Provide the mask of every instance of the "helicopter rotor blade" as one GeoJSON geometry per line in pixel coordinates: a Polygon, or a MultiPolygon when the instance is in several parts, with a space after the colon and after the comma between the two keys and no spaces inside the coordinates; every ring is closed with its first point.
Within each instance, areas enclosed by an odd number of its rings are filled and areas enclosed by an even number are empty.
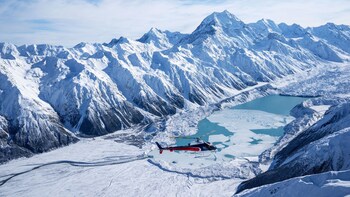
{"type": "Polygon", "coordinates": [[[216,130],[212,130],[200,136],[199,138],[201,138],[205,136],[209,135],[215,132],[216,132],[216,130]]]}
{"type": "Polygon", "coordinates": [[[173,136],[175,137],[171,137],[169,138],[174,138],[187,139],[196,139],[199,137],[195,137],[183,136],[173,136]]]}
{"type": "Polygon", "coordinates": [[[211,134],[215,132],[216,132],[216,130],[212,130],[198,137],[184,136],[172,136],[169,138],[174,138],[187,139],[202,140],[201,138],[203,138],[203,137],[211,134]]]}

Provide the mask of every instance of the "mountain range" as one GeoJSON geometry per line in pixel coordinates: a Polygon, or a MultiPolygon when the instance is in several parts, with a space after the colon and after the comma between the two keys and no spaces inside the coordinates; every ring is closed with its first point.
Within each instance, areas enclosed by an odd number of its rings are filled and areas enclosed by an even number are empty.
{"type": "MultiPolygon", "coordinates": [[[[153,28],[139,39],[133,40],[123,37],[112,40],[108,43],[80,43],[71,48],[43,44],[18,46],[7,43],[0,43],[0,163],[16,158],[43,152],[77,141],[79,136],[88,137],[100,136],[137,125],[147,125],[183,110],[216,103],[233,95],[238,91],[261,82],[270,82],[288,75],[305,71],[324,63],[336,63],[350,60],[350,26],[328,23],[322,26],[304,28],[299,25],[277,24],[270,20],[263,19],[253,23],[245,23],[229,12],[211,13],[191,34],[163,31],[153,28]]],[[[285,158],[280,157],[281,163],[285,158]]]]}

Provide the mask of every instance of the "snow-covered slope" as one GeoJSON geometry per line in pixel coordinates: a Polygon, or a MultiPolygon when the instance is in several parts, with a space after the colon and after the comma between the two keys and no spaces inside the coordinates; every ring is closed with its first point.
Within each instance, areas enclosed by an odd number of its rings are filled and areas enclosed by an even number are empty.
{"type": "MultiPolygon", "coordinates": [[[[47,153],[36,155],[30,158],[22,158],[14,160],[2,165],[0,169],[0,192],[1,196],[68,196],[76,195],[85,196],[197,196],[211,196],[215,193],[219,196],[228,196],[232,195],[232,186],[236,186],[241,179],[229,178],[215,179],[218,175],[212,173],[204,178],[199,175],[195,176],[190,173],[182,173],[174,171],[167,171],[160,168],[162,167],[153,164],[152,159],[143,154],[143,151],[135,146],[127,145],[124,143],[117,143],[112,139],[103,139],[98,136],[95,140],[89,139],[84,139],[75,144],[52,151],[47,153]],[[216,181],[211,181],[213,176],[216,181]]],[[[224,169],[212,169],[214,170],[224,171],[224,169]]],[[[231,174],[231,171],[227,170],[226,174],[231,174]]]]}
{"type": "MultiPolygon", "coordinates": [[[[295,137],[284,144],[279,144],[276,146],[281,146],[280,150],[274,155],[272,163],[269,170],[248,181],[242,183],[238,188],[238,192],[248,189],[285,180],[291,178],[306,175],[325,172],[334,170],[337,171],[350,169],[350,149],[348,141],[350,140],[350,108],[348,100],[338,99],[334,105],[327,110],[328,106],[325,113],[324,117],[319,120],[310,127],[298,134],[294,134],[295,137]]],[[[315,109],[325,108],[321,105],[321,107],[312,107],[315,109]]],[[[300,125],[304,124],[300,118],[299,123],[300,125]]],[[[320,101],[319,104],[324,104],[320,101]]]]}
{"type": "MultiPolygon", "coordinates": [[[[285,164],[293,154],[294,155],[306,146],[326,137],[328,138],[332,134],[343,129],[350,127],[350,104],[347,100],[347,102],[341,103],[337,105],[332,107],[328,110],[323,118],[309,128],[304,131],[297,136],[292,140],[280,151],[276,154],[273,162],[270,168],[273,169],[277,168],[285,164]]],[[[348,148],[342,147],[340,143],[338,148],[345,149],[348,148]]],[[[349,159],[343,159],[346,161],[350,161],[349,159]]],[[[333,148],[329,150],[335,151],[333,148]]],[[[336,135],[340,137],[340,134],[336,135]]],[[[334,157],[337,155],[331,155],[334,157]]],[[[333,162],[337,161],[333,159],[333,162]]],[[[333,167],[338,169],[339,167],[333,167]]]]}
{"type": "Polygon", "coordinates": [[[139,124],[148,124],[182,110],[218,102],[233,95],[238,91],[263,81],[267,82],[320,65],[324,65],[349,60],[349,52],[346,48],[350,30],[348,26],[327,25],[316,28],[303,28],[297,25],[276,24],[270,20],[261,20],[256,23],[247,24],[225,10],[220,13],[214,13],[205,18],[201,24],[190,34],[174,33],[153,28],[138,40],[131,40],[123,37],[104,44],[81,43],[72,48],[46,45],[29,45],[17,46],[6,43],[0,43],[0,108],[1,124],[5,126],[1,133],[2,151],[9,155],[19,155],[5,148],[14,147],[27,155],[31,152],[40,152],[72,142],[76,139],[72,133],[90,136],[102,135],[139,124]]]}
{"type": "Polygon", "coordinates": [[[39,98],[39,86],[38,79],[43,73],[39,70],[33,69],[22,59],[11,60],[20,53],[14,45],[6,44],[2,44],[2,52],[9,52],[5,56],[11,59],[0,59],[1,70],[0,71],[0,100],[1,128],[2,132],[1,139],[2,142],[0,152],[3,157],[0,157],[0,162],[4,162],[8,159],[15,158],[19,156],[30,155],[31,152],[38,153],[64,145],[66,145],[77,140],[64,126],[61,122],[58,114],[48,103],[39,98]]]}
{"type": "Polygon", "coordinates": [[[327,137],[323,139],[310,144],[303,148],[295,154],[291,154],[286,162],[282,165],[278,167],[275,167],[260,175],[246,182],[243,182],[239,187],[237,191],[239,192],[248,189],[268,184],[282,181],[291,178],[306,175],[320,173],[335,170],[337,171],[342,170],[346,170],[350,168],[349,148],[348,144],[349,136],[349,128],[347,128],[327,137]]]}
{"type": "Polygon", "coordinates": [[[239,197],[240,196],[252,197],[257,196],[272,196],[276,197],[293,196],[316,196],[320,197],[339,196],[345,196],[350,194],[350,170],[342,171],[335,172],[335,171],[295,178],[269,185],[263,186],[258,188],[245,191],[235,196],[239,197]]]}

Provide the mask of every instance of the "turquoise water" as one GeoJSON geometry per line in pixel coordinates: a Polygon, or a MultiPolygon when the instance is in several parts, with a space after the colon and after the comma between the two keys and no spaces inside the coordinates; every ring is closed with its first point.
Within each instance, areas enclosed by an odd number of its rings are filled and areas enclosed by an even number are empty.
{"type": "MultiPolygon", "coordinates": [[[[192,138],[196,138],[198,137],[205,141],[209,141],[209,136],[212,135],[217,135],[222,134],[226,136],[230,136],[234,134],[233,133],[229,131],[224,127],[220,126],[216,123],[214,123],[205,118],[198,123],[198,126],[197,133],[193,135],[186,137],[192,138]]],[[[195,140],[195,139],[178,138],[176,141],[176,143],[178,146],[187,145],[195,140]]]]}
{"type": "Polygon", "coordinates": [[[276,114],[285,115],[289,115],[290,110],[295,106],[300,103],[307,99],[308,98],[300,97],[285,96],[275,95],[270,95],[265,97],[264,97],[233,107],[233,109],[243,109],[258,110],[276,114]]]}
{"type": "Polygon", "coordinates": [[[284,133],[284,127],[280,127],[278,128],[272,129],[274,128],[268,129],[251,129],[251,131],[257,134],[261,134],[273,136],[278,137],[282,136],[284,133]]]}
{"type": "MultiPolygon", "coordinates": [[[[257,110],[280,115],[289,115],[290,111],[293,107],[307,99],[302,97],[283,96],[277,95],[271,95],[265,97],[256,99],[252,101],[239,105],[235,106],[231,109],[257,110]]],[[[234,135],[234,133],[216,123],[214,123],[205,118],[198,123],[197,133],[191,136],[186,137],[193,138],[199,137],[205,141],[209,141],[209,136],[214,135],[219,135],[221,134],[229,138],[230,136],[234,135]]],[[[278,128],[264,129],[251,129],[251,131],[257,134],[261,134],[268,135],[276,137],[282,136],[284,132],[283,127],[278,128]]],[[[222,148],[218,148],[218,151],[230,145],[234,145],[234,143],[229,140],[219,142],[211,142],[216,146],[218,145],[222,148]]],[[[178,138],[176,141],[176,145],[186,145],[192,142],[196,139],[188,139],[178,138]]],[[[260,139],[256,139],[252,138],[250,142],[251,145],[255,145],[260,143],[263,141],[260,139]]],[[[234,157],[231,155],[227,155],[228,158],[234,157]]],[[[223,111],[219,111],[214,113],[219,113],[223,111]]],[[[236,143],[240,142],[235,142],[236,143]]]]}
{"type": "Polygon", "coordinates": [[[253,140],[249,143],[253,145],[256,144],[258,144],[263,141],[260,139],[250,138],[253,140]]]}

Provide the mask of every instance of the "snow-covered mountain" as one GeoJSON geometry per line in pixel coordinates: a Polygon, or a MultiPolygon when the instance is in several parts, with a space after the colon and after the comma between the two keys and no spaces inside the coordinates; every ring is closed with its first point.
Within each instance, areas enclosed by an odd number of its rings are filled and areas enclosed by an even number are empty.
{"type": "Polygon", "coordinates": [[[337,196],[347,196],[350,192],[349,183],[350,185],[350,170],[344,171],[334,171],[311,175],[307,176],[297,177],[291,179],[276,183],[260,187],[242,192],[234,196],[239,197],[252,197],[256,196],[258,197],[263,196],[267,197],[268,196],[281,196],[279,197],[288,196],[316,196],[320,197],[337,196]]]}
{"type": "Polygon", "coordinates": [[[274,156],[271,164],[269,170],[248,181],[242,183],[238,188],[238,192],[248,189],[285,180],[295,177],[331,171],[338,171],[350,169],[350,148],[348,143],[350,134],[350,109],[348,100],[339,100],[337,104],[335,104],[325,113],[324,117],[308,128],[299,134],[294,134],[295,137],[283,146],[274,156]]]}
{"type": "Polygon", "coordinates": [[[148,124],[185,109],[216,103],[235,94],[239,90],[263,81],[266,82],[281,78],[287,75],[303,71],[323,63],[349,61],[350,26],[329,24],[315,28],[303,28],[297,25],[276,24],[272,21],[263,19],[255,23],[247,24],[226,11],[220,13],[214,13],[205,18],[201,24],[190,34],[182,34],[178,32],[161,31],[154,28],[137,40],[132,40],[122,37],[103,44],[80,43],[72,48],[47,45],[29,45],[17,46],[6,43],[0,43],[0,144],[1,162],[20,156],[41,152],[76,141],[75,135],[93,136],[102,135],[139,124],[148,124]]]}
{"type": "Polygon", "coordinates": [[[349,177],[347,177],[348,170],[350,169],[348,140],[349,136],[349,84],[349,74],[348,63],[340,64],[335,63],[318,69],[313,69],[312,72],[300,73],[294,76],[284,78],[284,81],[278,80],[273,83],[276,87],[280,83],[281,91],[287,94],[298,95],[323,95],[321,97],[309,99],[298,105],[293,108],[290,113],[296,119],[286,126],[284,135],[270,148],[263,152],[260,156],[260,163],[269,165],[269,169],[263,173],[252,179],[241,183],[237,188],[238,196],[279,196],[298,195],[307,190],[310,196],[318,195],[319,196],[344,196],[344,194],[349,194],[349,177]]]}

